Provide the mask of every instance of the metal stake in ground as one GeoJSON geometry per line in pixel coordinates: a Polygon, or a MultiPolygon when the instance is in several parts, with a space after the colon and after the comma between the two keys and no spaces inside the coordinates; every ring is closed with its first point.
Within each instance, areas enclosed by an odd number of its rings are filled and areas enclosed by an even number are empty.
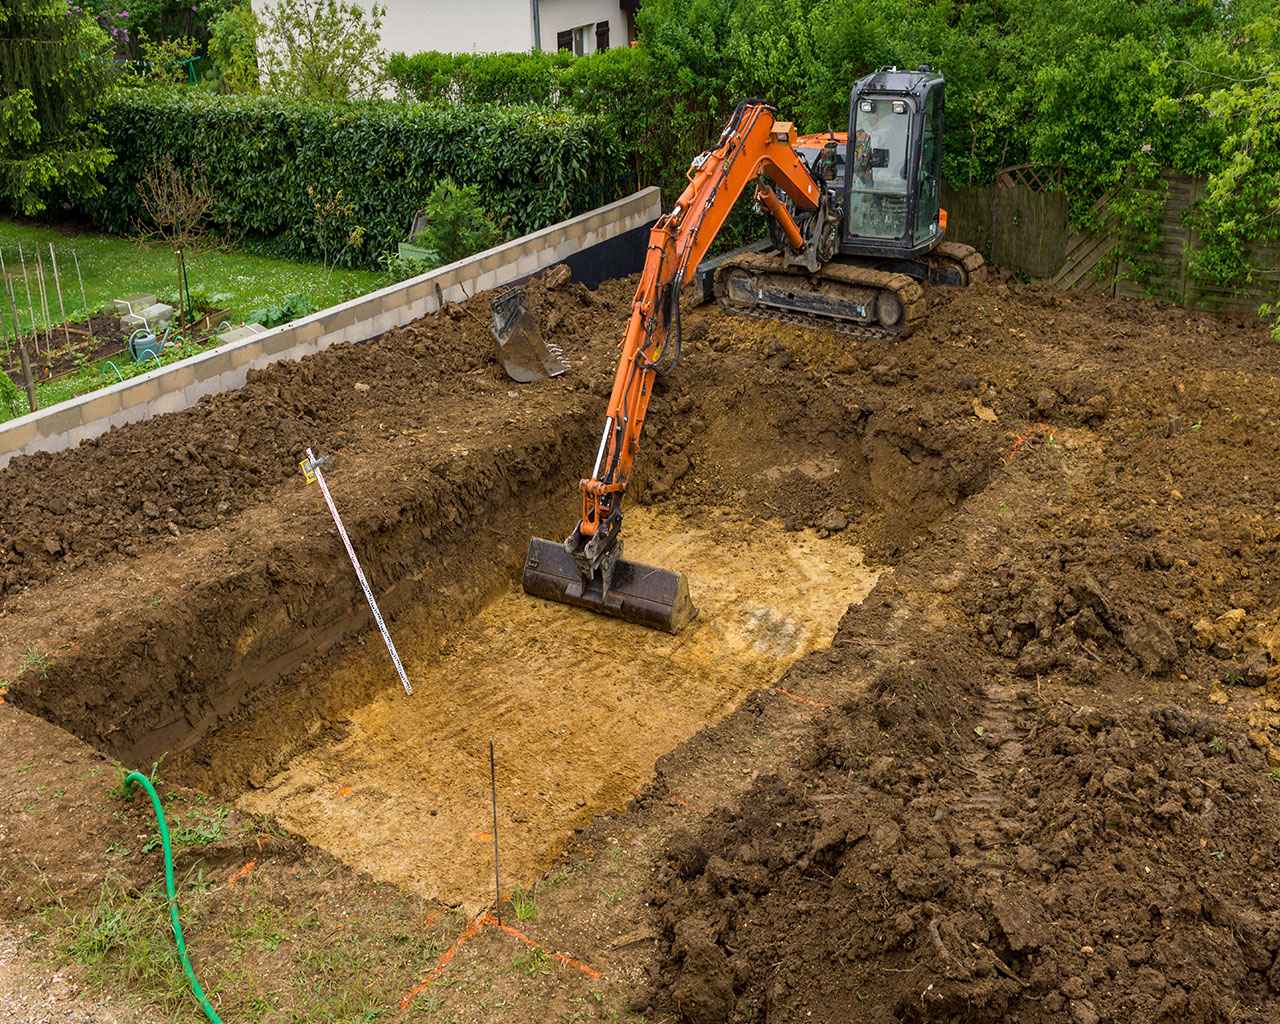
{"type": "Polygon", "coordinates": [[[499,870],[498,831],[498,825],[496,795],[496,775],[494,753],[494,746],[492,738],[489,743],[491,774],[491,783],[493,818],[494,855],[495,865],[495,889],[496,901],[495,906],[498,924],[501,925],[501,894],[499,870]]]}
{"type": "Polygon", "coordinates": [[[39,345],[39,336],[36,321],[29,280],[27,274],[27,269],[25,263],[25,256],[20,243],[19,248],[24,280],[28,301],[32,324],[33,341],[38,355],[39,345]]]}
{"type": "Polygon", "coordinates": [[[93,341],[91,312],[88,305],[80,269],[78,262],[78,254],[73,250],[73,258],[76,268],[77,276],[82,294],[82,301],[85,310],[86,324],[91,346],[93,341]]]}
{"type": "Polygon", "coordinates": [[[70,347],[70,341],[66,313],[60,286],[60,277],[53,245],[49,242],[49,246],[51,257],[51,262],[60,311],[63,318],[64,334],[65,344],[70,347]]]}
{"type": "Polygon", "coordinates": [[[319,467],[323,460],[316,459],[309,447],[306,451],[307,458],[299,463],[307,483],[314,481],[318,483],[354,569],[389,652],[406,693],[411,696],[413,692],[369,585],[366,579],[319,467]]]}

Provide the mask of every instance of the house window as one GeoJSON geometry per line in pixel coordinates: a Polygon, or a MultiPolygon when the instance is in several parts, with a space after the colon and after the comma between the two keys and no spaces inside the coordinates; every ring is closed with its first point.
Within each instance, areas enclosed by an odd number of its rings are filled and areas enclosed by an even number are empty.
{"type": "Polygon", "coordinates": [[[608,48],[608,21],[576,27],[568,30],[557,32],[557,50],[570,50],[576,56],[584,56],[596,50],[608,48]]]}

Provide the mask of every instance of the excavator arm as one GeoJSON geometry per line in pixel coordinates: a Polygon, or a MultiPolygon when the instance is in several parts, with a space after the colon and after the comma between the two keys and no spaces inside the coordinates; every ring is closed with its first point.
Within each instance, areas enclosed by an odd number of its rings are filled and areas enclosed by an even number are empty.
{"type": "Polygon", "coordinates": [[[525,591],[677,632],[694,613],[682,575],[622,561],[621,554],[622,503],[636,457],[655,376],[670,374],[680,356],[680,293],[689,272],[702,259],[744,188],[756,181],[756,201],[768,211],[794,253],[814,258],[825,208],[825,182],[815,178],[795,149],[796,133],[792,124],[775,120],[775,109],[759,100],[740,103],[716,145],[696,158],[688,171],[689,183],[670,212],[662,216],[651,230],[645,263],[624,336],[603,431],[591,477],[581,481],[582,513],[578,524],[563,545],[534,538],[524,572],[525,591]]]}

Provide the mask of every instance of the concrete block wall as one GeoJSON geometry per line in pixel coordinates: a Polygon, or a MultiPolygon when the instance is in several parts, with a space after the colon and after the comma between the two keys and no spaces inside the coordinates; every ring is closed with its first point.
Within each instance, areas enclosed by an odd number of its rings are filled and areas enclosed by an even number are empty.
{"type": "Polygon", "coordinates": [[[411,279],[202,354],[0,425],[0,470],[16,455],[65,449],[124,424],[192,407],[203,396],[242,387],[249,371],[280,360],[299,359],[339,343],[363,341],[436,311],[443,303],[464,301],[479,291],[496,288],[553,265],[592,247],[651,224],[662,213],[659,190],[652,186],[616,202],[411,279]]]}

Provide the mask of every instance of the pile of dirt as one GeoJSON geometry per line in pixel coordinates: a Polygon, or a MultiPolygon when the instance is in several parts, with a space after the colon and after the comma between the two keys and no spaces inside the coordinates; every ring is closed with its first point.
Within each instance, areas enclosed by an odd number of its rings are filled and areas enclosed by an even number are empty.
{"type": "Polygon", "coordinates": [[[1237,729],[1219,719],[1194,719],[1171,706],[1136,714],[1040,700],[1030,688],[994,695],[944,663],[919,663],[880,677],[869,693],[826,715],[807,756],[786,773],[760,778],[736,808],[710,814],[697,833],[673,839],[653,897],[661,907],[664,997],[688,1021],[816,1020],[911,1021],[1270,1020],[1280,991],[1280,895],[1265,880],[1277,864],[1275,779],[1266,774],[1266,760],[1237,729]]]}
{"type": "MultiPolygon", "coordinates": [[[[1273,662],[1280,653],[1277,494],[1275,357],[1258,325],[1149,303],[1128,303],[999,285],[955,299],[893,353],[859,352],[841,364],[830,339],[808,338],[783,356],[822,377],[824,364],[855,385],[863,454],[881,427],[889,478],[910,482],[912,466],[926,466],[935,487],[955,472],[964,482],[898,545],[897,571],[845,618],[828,664],[802,663],[781,682],[789,693],[833,695],[837,710],[815,713],[804,756],[782,763],[667,843],[649,894],[661,931],[661,951],[638,1005],[662,1007],[689,1021],[805,1020],[1056,1021],[1273,1020],[1280,1005],[1280,904],[1270,883],[1280,822],[1280,696],[1273,662]]],[[[724,729],[743,731],[764,706],[754,699],[724,729]]],[[[929,504],[917,498],[900,509],[905,518],[929,504]]]]}
{"type": "MultiPolygon", "coordinates": [[[[189,532],[211,530],[257,502],[294,474],[307,446],[324,453],[373,444],[415,427],[444,406],[459,408],[458,421],[466,421],[465,403],[481,383],[508,382],[493,354],[486,295],[358,345],[336,347],[318,355],[251,372],[243,389],[205,398],[190,410],[115,429],[68,452],[42,453],[16,459],[5,469],[0,498],[0,600],[20,586],[49,579],[58,569],[73,570],[113,553],[136,556],[149,546],[189,532]]],[[[531,307],[541,319],[555,323],[561,344],[572,360],[588,358],[587,338],[612,333],[630,295],[626,283],[610,283],[593,293],[576,283],[549,290],[536,279],[527,286],[531,307]]],[[[574,381],[590,378],[589,366],[574,381]]]]}

